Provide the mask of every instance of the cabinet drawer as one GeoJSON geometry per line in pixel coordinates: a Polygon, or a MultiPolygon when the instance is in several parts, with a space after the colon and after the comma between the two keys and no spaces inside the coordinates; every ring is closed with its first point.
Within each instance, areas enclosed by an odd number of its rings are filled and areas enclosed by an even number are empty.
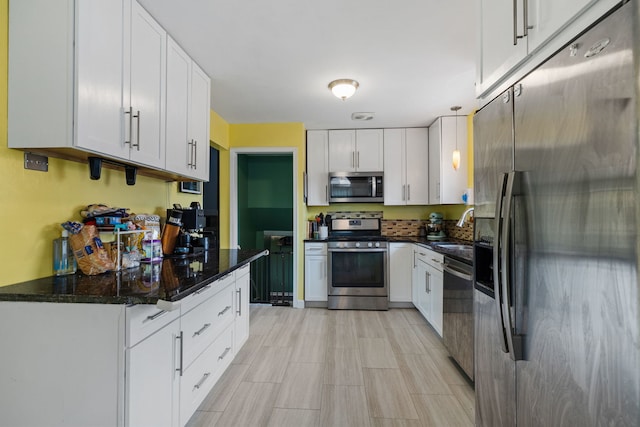
{"type": "Polygon", "coordinates": [[[235,271],[235,279],[236,281],[240,278],[250,273],[250,264],[246,264],[246,265],[236,270],[235,271]]]}
{"type": "Polygon", "coordinates": [[[183,299],[181,305],[181,311],[183,315],[197,306],[210,298],[235,281],[234,271],[226,275],[207,285],[183,299]]]}
{"type": "Polygon", "coordinates": [[[442,273],[443,270],[444,255],[427,248],[420,246],[415,246],[414,251],[415,261],[421,261],[431,266],[442,273]]]}
{"type": "Polygon", "coordinates": [[[234,355],[233,342],[233,327],[229,327],[205,350],[185,372],[181,379],[180,386],[180,425],[185,425],[191,416],[213,387],[224,371],[228,367],[232,360],[234,355]]]}
{"type": "Polygon", "coordinates": [[[305,242],[305,255],[327,255],[327,244],[325,243],[317,243],[305,242]]]}
{"type": "Polygon", "coordinates": [[[223,330],[233,322],[234,316],[234,303],[235,287],[232,285],[224,289],[183,316],[181,320],[181,327],[183,334],[183,361],[184,367],[189,367],[202,351],[211,344],[220,333],[223,330]]]}
{"type": "Polygon", "coordinates": [[[180,310],[168,311],[162,310],[153,305],[136,305],[127,307],[125,312],[126,326],[126,346],[131,347],[180,316],[180,310]]]}

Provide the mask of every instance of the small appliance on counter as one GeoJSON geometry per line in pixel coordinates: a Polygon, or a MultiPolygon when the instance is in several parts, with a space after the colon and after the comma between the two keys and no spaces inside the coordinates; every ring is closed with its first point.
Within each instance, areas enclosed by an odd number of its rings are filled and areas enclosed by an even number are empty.
{"type": "Polygon", "coordinates": [[[436,212],[432,212],[429,217],[429,222],[426,226],[427,232],[427,240],[439,240],[445,238],[446,234],[444,233],[443,214],[436,212]]]}
{"type": "Polygon", "coordinates": [[[203,210],[199,202],[192,202],[188,208],[184,208],[179,204],[174,204],[172,209],[167,209],[167,219],[178,214],[181,220],[180,231],[175,238],[175,244],[173,249],[168,255],[165,251],[165,255],[182,256],[189,254],[197,254],[210,250],[210,240],[209,232],[204,231],[206,224],[206,218],[203,210]]]}

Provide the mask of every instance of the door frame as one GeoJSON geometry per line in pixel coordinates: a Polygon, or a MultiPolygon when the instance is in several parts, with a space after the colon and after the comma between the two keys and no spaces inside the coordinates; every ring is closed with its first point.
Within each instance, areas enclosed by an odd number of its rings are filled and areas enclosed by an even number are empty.
{"type": "Polygon", "coordinates": [[[298,240],[299,236],[298,223],[298,183],[297,179],[298,151],[297,147],[246,147],[242,148],[234,148],[230,149],[230,164],[229,169],[230,195],[229,200],[230,215],[229,219],[230,231],[230,248],[238,248],[238,207],[237,186],[238,154],[262,154],[266,155],[275,154],[292,154],[293,214],[293,277],[293,298],[292,303],[294,308],[304,308],[304,301],[298,301],[298,255],[299,247],[298,240]]]}

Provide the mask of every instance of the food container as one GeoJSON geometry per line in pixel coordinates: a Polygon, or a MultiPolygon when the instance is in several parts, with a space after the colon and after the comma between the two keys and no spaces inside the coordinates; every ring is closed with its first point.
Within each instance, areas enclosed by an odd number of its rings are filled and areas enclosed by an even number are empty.
{"type": "Polygon", "coordinates": [[[144,254],[142,260],[144,262],[157,261],[162,259],[162,245],[161,240],[157,239],[148,239],[142,241],[142,250],[144,254]]]}

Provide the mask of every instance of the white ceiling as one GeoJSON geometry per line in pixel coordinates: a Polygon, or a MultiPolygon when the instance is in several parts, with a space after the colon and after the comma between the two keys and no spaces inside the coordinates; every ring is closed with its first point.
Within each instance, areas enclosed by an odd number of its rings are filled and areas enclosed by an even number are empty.
{"type": "Polygon", "coordinates": [[[477,105],[474,94],[476,38],[475,21],[476,6],[473,0],[138,0],[212,78],[212,108],[230,123],[303,122],[307,129],[398,127],[427,126],[438,116],[452,114],[450,106],[461,105],[460,114],[469,114],[477,105]],[[337,78],[353,78],[361,84],[353,98],[342,101],[332,95],[326,85],[337,78]],[[359,122],[350,120],[352,112],[375,112],[374,120],[359,122]]]}

